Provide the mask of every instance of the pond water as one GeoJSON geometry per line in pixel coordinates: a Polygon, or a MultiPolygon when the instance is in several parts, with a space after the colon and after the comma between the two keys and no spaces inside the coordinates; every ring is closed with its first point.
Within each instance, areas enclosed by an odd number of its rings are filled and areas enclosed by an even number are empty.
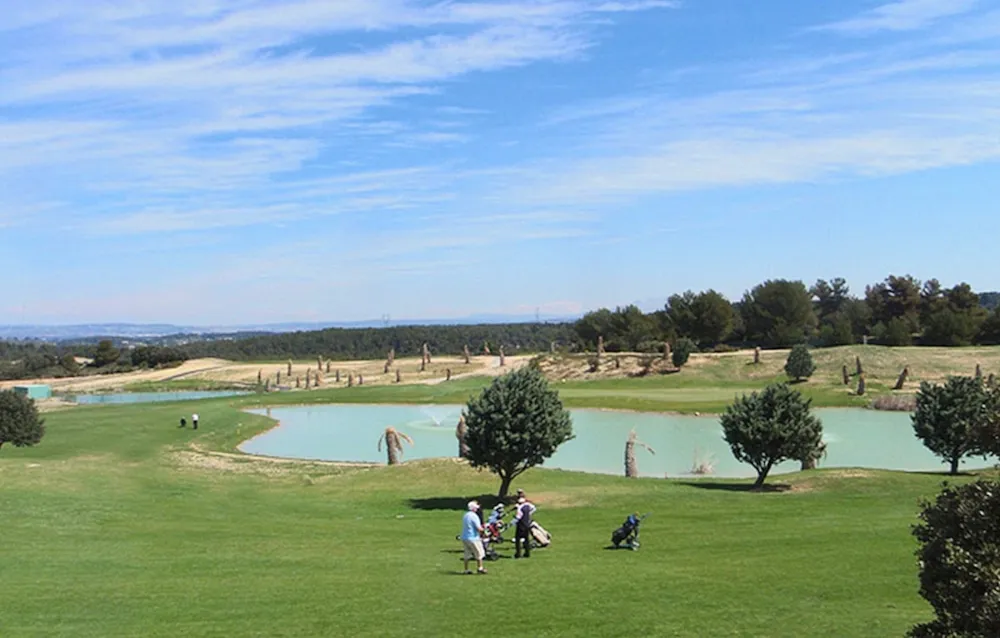
{"type": "MultiPolygon", "coordinates": [[[[392,426],[414,439],[414,446],[405,445],[404,459],[458,456],[455,428],[463,406],[341,405],[325,405],[253,409],[248,412],[270,416],[281,425],[240,445],[245,453],[281,457],[340,461],[385,462],[385,453],[377,451],[377,440],[386,426],[392,426]]],[[[543,466],[550,468],[623,475],[624,442],[633,427],[641,440],[656,450],[655,456],[637,446],[636,453],[641,476],[694,477],[693,467],[704,462],[712,466],[711,476],[730,478],[754,477],[753,469],[736,461],[723,438],[718,416],[690,416],[591,410],[571,410],[575,438],[561,446],[543,466]]],[[[820,409],[815,411],[822,421],[828,452],[820,467],[855,467],[921,471],[940,471],[948,468],[913,435],[909,414],[858,409],[820,409]]],[[[994,460],[970,459],[962,466],[968,469],[992,466],[994,460]]],[[[799,471],[799,462],[786,462],[775,468],[772,473],[799,471]]]]}
{"type": "Polygon", "coordinates": [[[66,397],[77,404],[122,404],[193,400],[242,395],[250,393],[245,391],[176,391],[172,392],[146,392],[95,394],[83,394],[66,397]]]}

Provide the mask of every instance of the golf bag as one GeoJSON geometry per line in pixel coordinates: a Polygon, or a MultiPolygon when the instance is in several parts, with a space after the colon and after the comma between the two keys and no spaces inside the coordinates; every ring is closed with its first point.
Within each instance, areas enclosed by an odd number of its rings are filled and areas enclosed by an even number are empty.
{"type": "Polygon", "coordinates": [[[532,521],[530,529],[530,534],[529,541],[533,547],[548,547],[551,542],[551,534],[536,522],[532,521]]]}
{"type": "Polygon", "coordinates": [[[648,513],[640,518],[637,514],[629,514],[622,526],[615,530],[611,537],[611,541],[615,548],[619,548],[623,543],[626,548],[634,550],[639,549],[639,528],[641,521],[645,519],[648,513]]]}
{"type": "Polygon", "coordinates": [[[485,553],[485,559],[491,561],[497,559],[496,545],[504,542],[504,538],[502,532],[507,528],[507,524],[503,520],[505,513],[503,504],[500,504],[493,508],[492,512],[487,522],[484,526],[482,542],[483,542],[485,553]]]}

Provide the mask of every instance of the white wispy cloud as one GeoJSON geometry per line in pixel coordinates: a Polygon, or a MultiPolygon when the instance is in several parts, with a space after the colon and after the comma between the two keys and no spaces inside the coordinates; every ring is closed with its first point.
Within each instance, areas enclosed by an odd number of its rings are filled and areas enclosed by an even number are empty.
{"type": "Polygon", "coordinates": [[[591,16],[667,7],[672,3],[637,0],[613,3],[582,0],[483,2],[437,2],[410,0],[299,0],[293,3],[274,0],[152,0],[142,3],[11,0],[0,23],[5,43],[0,53],[0,182],[30,186],[25,177],[43,169],[58,185],[56,198],[49,183],[34,193],[34,201],[67,201],[38,215],[37,222],[102,233],[167,232],[279,223],[325,215],[401,208],[450,199],[454,169],[425,174],[418,187],[393,175],[358,196],[336,180],[352,178],[343,165],[366,166],[385,149],[456,146],[474,139],[461,123],[489,112],[453,103],[420,117],[392,120],[383,113],[413,97],[439,94],[446,84],[467,75],[544,62],[572,60],[592,45],[591,16]],[[359,144],[359,136],[368,136],[360,154],[345,157],[344,148],[359,144]],[[330,171],[331,155],[344,158],[330,171]]]}
{"type": "Polygon", "coordinates": [[[841,21],[820,26],[816,29],[849,34],[867,34],[883,31],[906,31],[924,28],[942,19],[966,13],[970,11],[980,4],[980,0],[898,0],[877,7],[858,16],[841,21]]]}
{"type": "MultiPolygon", "coordinates": [[[[573,127],[577,142],[560,161],[537,161],[527,173],[542,176],[519,184],[515,196],[534,205],[622,204],[645,197],[683,191],[824,181],[891,175],[935,168],[961,166],[1000,159],[1000,80],[1000,46],[983,44],[977,32],[963,29],[980,18],[972,13],[947,33],[967,33],[967,39],[947,42],[916,36],[904,42],[875,45],[856,43],[832,54],[783,60],[742,61],[728,65],[728,79],[714,89],[677,95],[674,85],[565,106],[546,118],[546,127],[573,127]]],[[[717,68],[713,76],[726,74],[717,68]]]]}

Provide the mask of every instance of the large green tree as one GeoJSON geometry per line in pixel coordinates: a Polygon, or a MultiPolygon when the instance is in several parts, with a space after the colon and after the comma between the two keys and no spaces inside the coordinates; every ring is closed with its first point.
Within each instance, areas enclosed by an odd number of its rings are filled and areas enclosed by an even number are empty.
{"type": "Polygon", "coordinates": [[[505,498],[514,479],[529,468],[541,464],[554,453],[560,445],[574,437],[569,411],[565,410],[557,392],[549,387],[544,375],[534,366],[527,366],[498,377],[476,397],[471,399],[463,412],[466,428],[467,459],[472,467],[489,469],[501,479],[498,498],[505,498]]]}
{"type": "Polygon", "coordinates": [[[655,340],[658,331],[655,319],[650,315],[645,314],[636,305],[629,305],[616,308],[611,317],[611,332],[609,336],[609,344],[613,350],[634,352],[640,349],[640,345],[655,340]]]}
{"type": "Polygon", "coordinates": [[[946,486],[933,502],[925,502],[920,513],[921,522],[912,530],[920,545],[917,552],[919,570],[920,593],[934,609],[936,620],[915,626],[908,634],[913,638],[993,638],[1000,635],[1000,484],[992,480],[980,480],[958,486],[946,486]]]}
{"type": "Polygon", "coordinates": [[[108,340],[101,340],[98,345],[93,360],[94,367],[103,367],[116,363],[120,355],[120,351],[114,347],[112,341],[108,340]]]}
{"type": "Polygon", "coordinates": [[[766,346],[785,347],[804,342],[813,332],[817,324],[817,319],[814,311],[812,296],[802,281],[770,280],[760,284],[744,295],[741,310],[748,340],[766,346]]]}
{"type": "Polygon", "coordinates": [[[989,452],[983,449],[983,433],[995,418],[997,402],[996,392],[980,379],[969,377],[949,377],[944,384],[938,385],[923,382],[916,396],[916,408],[911,418],[915,434],[929,450],[950,464],[950,474],[957,474],[961,460],[968,456],[984,455],[989,452]]]}
{"type": "Polygon", "coordinates": [[[1,390],[0,395],[0,448],[7,442],[17,447],[34,446],[40,442],[45,432],[44,420],[40,418],[34,401],[18,394],[11,390],[1,390]]]}
{"type": "Polygon", "coordinates": [[[721,293],[711,289],[697,294],[690,290],[680,295],[672,295],[663,310],[670,329],[666,331],[677,337],[687,337],[700,344],[713,345],[724,341],[732,332],[734,324],[734,312],[731,302],[721,293]]]}
{"type": "Polygon", "coordinates": [[[822,423],[811,411],[811,402],[785,384],[772,384],[760,392],[754,392],[736,399],[734,403],[727,407],[721,418],[724,437],[736,459],[752,466],[758,472],[754,488],[762,486],[768,474],[775,465],[787,460],[799,460],[809,458],[822,444],[822,423]]]}
{"type": "Polygon", "coordinates": [[[921,289],[921,282],[909,275],[901,276],[890,275],[882,282],[866,288],[865,300],[871,310],[873,324],[881,323],[887,325],[892,319],[899,319],[905,323],[908,331],[912,333],[918,331],[920,327],[920,313],[922,304],[921,289]]]}
{"type": "Polygon", "coordinates": [[[974,342],[980,331],[983,324],[989,316],[989,312],[980,306],[979,297],[968,284],[963,282],[950,289],[941,291],[922,316],[923,326],[922,344],[941,346],[966,346],[974,342]]]}

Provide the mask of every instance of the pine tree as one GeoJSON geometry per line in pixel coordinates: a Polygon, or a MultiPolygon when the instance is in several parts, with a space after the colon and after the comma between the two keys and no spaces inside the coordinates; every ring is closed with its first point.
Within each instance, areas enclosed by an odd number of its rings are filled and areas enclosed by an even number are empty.
{"type": "Polygon", "coordinates": [[[815,372],[815,366],[807,346],[800,344],[793,347],[786,361],[784,368],[786,374],[796,382],[799,382],[810,377],[815,372]]]}

